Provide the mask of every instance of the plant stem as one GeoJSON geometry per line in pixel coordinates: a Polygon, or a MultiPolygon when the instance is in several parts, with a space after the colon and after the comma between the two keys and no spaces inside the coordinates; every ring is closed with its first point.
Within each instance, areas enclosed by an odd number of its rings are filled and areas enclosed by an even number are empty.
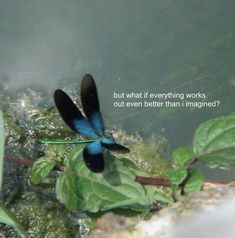
{"type": "MultiPolygon", "coordinates": [[[[141,184],[146,185],[152,185],[159,186],[170,187],[171,185],[170,181],[168,179],[160,178],[146,177],[140,176],[136,176],[135,182],[136,181],[141,184]]],[[[30,167],[28,166],[32,166],[34,161],[33,160],[25,159],[20,159],[16,157],[6,156],[4,157],[5,161],[20,165],[30,167]]],[[[217,185],[228,185],[229,183],[229,182],[214,180],[208,180],[205,182],[217,185]]],[[[60,171],[64,171],[65,169],[66,168],[60,165],[56,165],[54,168],[54,170],[60,171]]]]}
{"type": "MultiPolygon", "coordinates": [[[[27,159],[20,159],[16,157],[5,156],[5,161],[10,162],[16,164],[18,164],[24,166],[28,166],[26,167],[32,166],[34,161],[27,159]]],[[[64,167],[60,165],[56,165],[54,168],[54,170],[63,171],[64,171],[64,167]]]]}
{"type": "Polygon", "coordinates": [[[171,185],[170,181],[167,179],[160,178],[146,177],[140,176],[136,176],[135,182],[136,181],[140,183],[140,184],[147,185],[155,185],[159,186],[170,187],[171,185]]]}

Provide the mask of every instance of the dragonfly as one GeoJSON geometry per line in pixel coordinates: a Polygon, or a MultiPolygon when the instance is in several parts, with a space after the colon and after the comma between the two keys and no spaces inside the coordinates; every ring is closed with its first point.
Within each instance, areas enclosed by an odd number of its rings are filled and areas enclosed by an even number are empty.
{"type": "Polygon", "coordinates": [[[128,148],[120,144],[116,143],[112,135],[106,135],[102,115],[100,111],[100,108],[97,90],[95,82],[93,78],[90,74],[86,74],[83,78],[81,84],[81,101],[83,110],[83,114],[70,97],[61,89],[57,89],[54,93],[54,101],[57,109],[61,117],[66,124],[74,131],[87,138],[91,138],[90,142],[86,146],[83,150],[83,158],[87,167],[93,172],[98,173],[102,172],[104,169],[104,160],[103,153],[105,149],[121,153],[127,153],[131,151],[128,148]]]}

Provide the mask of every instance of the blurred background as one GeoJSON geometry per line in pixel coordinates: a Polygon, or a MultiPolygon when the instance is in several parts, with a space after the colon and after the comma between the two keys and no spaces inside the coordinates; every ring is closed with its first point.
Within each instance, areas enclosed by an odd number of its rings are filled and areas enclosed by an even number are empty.
{"type": "Polygon", "coordinates": [[[62,0],[0,0],[0,77],[1,83],[7,81],[8,89],[11,93],[15,93],[26,88],[35,88],[45,91],[50,98],[56,88],[74,83],[80,84],[80,80],[85,73],[91,73],[96,80],[102,109],[107,127],[117,125],[131,133],[137,133],[146,138],[153,134],[162,134],[173,148],[183,145],[191,145],[194,131],[201,122],[220,115],[226,115],[235,112],[235,53],[235,2],[231,0],[224,1],[218,0],[184,0],[180,1],[168,0],[150,0],[146,3],[141,0],[101,0],[97,1],[77,0],[66,1],[62,0]],[[190,93],[195,92],[206,93],[206,101],[220,100],[219,106],[215,108],[130,108],[114,108],[113,92],[138,92],[142,91],[190,93]]]}

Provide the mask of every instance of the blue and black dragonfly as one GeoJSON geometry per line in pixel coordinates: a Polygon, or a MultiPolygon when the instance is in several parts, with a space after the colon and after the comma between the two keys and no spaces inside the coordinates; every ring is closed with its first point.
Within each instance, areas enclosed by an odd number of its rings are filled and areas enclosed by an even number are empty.
{"type": "Polygon", "coordinates": [[[86,165],[92,172],[96,172],[98,173],[104,171],[104,164],[103,153],[105,149],[122,153],[127,153],[131,151],[129,149],[115,142],[114,137],[105,135],[104,125],[100,109],[97,90],[95,82],[91,75],[88,74],[83,77],[81,84],[81,99],[83,110],[85,117],[81,112],[68,95],[64,91],[57,89],[54,93],[54,98],[55,104],[62,118],[67,125],[74,131],[86,137],[95,139],[85,147],[83,151],[83,157],[86,165]]]}

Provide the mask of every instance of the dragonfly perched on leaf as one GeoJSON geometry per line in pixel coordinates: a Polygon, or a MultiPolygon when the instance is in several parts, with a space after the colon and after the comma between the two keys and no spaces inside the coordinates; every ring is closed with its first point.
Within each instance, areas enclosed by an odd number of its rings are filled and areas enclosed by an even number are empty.
{"type": "Polygon", "coordinates": [[[104,164],[103,153],[105,149],[121,153],[127,153],[131,151],[128,148],[116,143],[113,137],[109,135],[105,135],[105,131],[102,116],[100,109],[97,90],[95,82],[91,75],[88,74],[83,77],[81,84],[81,99],[83,110],[85,116],[83,115],[76,105],[72,100],[63,90],[57,89],[54,93],[54,98],[55,104],[62,118],[67,125],[74,131],[86,137],[91,138],[90,143],[84,148],[83,152],[83,156],[86,166],[93,172],[98,173],[104,171],[104,164]]]}

